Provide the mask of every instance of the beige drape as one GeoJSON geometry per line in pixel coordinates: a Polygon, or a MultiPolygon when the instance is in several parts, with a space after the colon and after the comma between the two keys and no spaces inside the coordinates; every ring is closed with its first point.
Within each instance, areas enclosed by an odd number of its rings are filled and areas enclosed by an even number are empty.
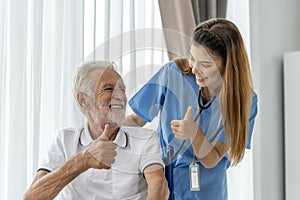
{"type": "Polygon", "coordinates": [[[165,39],[169,57],[169,59],[173,59],[174,57],[181,56],[185,57],[189,55],[190,43],[190,38],[192,35],[194,29],[199,22],[212,18],[221,17],[226,18],[226,12],[227,0],[158,0],[161,14],[162,24],[164,31],[165,39]]]}
{"type": "Polygon", "coordinates": [[[165,40],[168,51],[169,59],[173,59],[174,57],[181,56],[189,56],[190,37],[195,27],[195,20],[191,1],[181,0],[158,0],[159,4],[162,21],[162,25],[164,29],[165,40]]]}
{"type": "Polygon", "coordinates": [[[227,1],[228,0],[191,0],[196,23],[197,24],[202,21],[209,20],[207,19],[219,17],[224,18],[226,17],[227,1]]]}

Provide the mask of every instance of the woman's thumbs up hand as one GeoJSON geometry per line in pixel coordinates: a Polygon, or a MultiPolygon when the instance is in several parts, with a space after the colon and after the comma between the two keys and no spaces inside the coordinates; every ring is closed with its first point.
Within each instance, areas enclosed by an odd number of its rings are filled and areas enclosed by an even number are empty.
{"type": "Polygon", "coordinates": [[[184,140],[188,138],[192,139],[193,138],[194,138],[197,133],[198,128],[199,128],[196,122],[195,123],[192,117],[192,108],[190,105],[187,109],[187,110],[183,119],[181,120],[172,120],[171,123],[171,128],[176,138],[181,139],[179,140],[184,140]]]}

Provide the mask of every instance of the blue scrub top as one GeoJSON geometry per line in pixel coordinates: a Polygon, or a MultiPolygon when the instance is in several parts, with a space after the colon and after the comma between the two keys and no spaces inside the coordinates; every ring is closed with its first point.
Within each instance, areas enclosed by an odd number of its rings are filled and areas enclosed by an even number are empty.
{"type": "MultiPolygon", "coordinates": [[[[175,153],[183,141],[175,138],[170,125],[171,121],[175,119],[183,119],[188,106],[192,106],[194,119],[199,109],[197,101],[199,86],[196,84],[195,75],[184,75],[177,66],[175,62],[171,61],[163,66],[129,101],[129,105],[136,114],[147,122],[151,121],[160,113],[158,132],[162,148],[169,144],[174,147],[175,153]]],[[[200,166],[200,191],[190,191],[189,166],[193,159],[193,149],[190,140],[187,140],[179,153],[174,165],[174,198],[184,200],[188,199],[203,200],[227,200],[227,184],[226,171],[230,164],[228,158],[228,154],[224,156],[222,160],[213,168],[207,169],[196,159],[197,164],[200,166]]],[[[217,140],[226,144],[226,139],[219,108],[219,94],[213,100],[210,107],[203,110],[197,122],[210,142],[217,140]]],[[[257,115],[257,97],[254,92],[249,122],[249,132],[246,147],[250,148],[251,139],[254,123],[255,116],[257,115]]],[[[199,103],[203,104],[201,98],[199,103]]]]}

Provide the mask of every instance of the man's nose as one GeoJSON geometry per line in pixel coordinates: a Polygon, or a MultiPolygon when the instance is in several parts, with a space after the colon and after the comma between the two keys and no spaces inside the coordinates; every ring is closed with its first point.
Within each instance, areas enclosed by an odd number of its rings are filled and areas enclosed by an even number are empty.
{"type": "Polygon", "coordinates": [[[114,98],[115,98],[123,100],[125,96],[125,92],[123,91],[122,90],[122,89],[116,87],[116,89],[115,87],[112,95],[114,98]]]}

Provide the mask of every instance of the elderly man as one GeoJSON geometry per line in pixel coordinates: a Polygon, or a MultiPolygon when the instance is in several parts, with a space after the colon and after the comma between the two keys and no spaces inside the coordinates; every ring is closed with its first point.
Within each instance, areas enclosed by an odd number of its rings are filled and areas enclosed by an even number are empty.
{"type": "Polygon", "coordinates": [[[41,164],[32,184],[25,193],[24,199],[77,199],[98,200],[109,199],[152,199],[159,200],[168,198],[168,194],[167,183],[164,176],[160,147],[155,133],[143,128],[131,127],[120,127],[124,118],[127,101],[125,93],[125,86],[120,75],[113,68],[112,63],[104,61],[86,63],[79,68],[74,78],[74,94],[80,109],[87,119],[87,123],[78,130],[72,129],[64,129],[58,132],[57,136],[50,146],[46,157],[41,164]]]}

